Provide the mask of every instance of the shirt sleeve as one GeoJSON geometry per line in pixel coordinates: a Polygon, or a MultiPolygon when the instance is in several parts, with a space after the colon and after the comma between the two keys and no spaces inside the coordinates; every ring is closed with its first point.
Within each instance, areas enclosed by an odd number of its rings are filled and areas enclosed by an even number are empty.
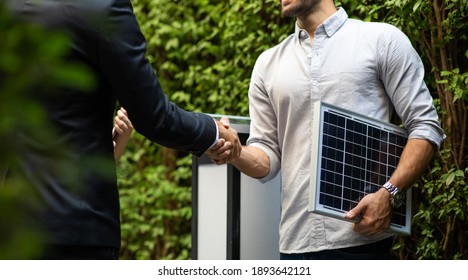
{"type": "Polygon", "coordinates": [[[445,136],[440,124],[437,112],[431,95],[424,81],[424,66],[418,54],[405,34],[395,27],[387,24],[388,29],[379,41],[379,46],[378,50],[379,54],[381,78],[390,99],[394,106],[396,112],[401,119],[405,128],[407,129],[410,139],[414,138],[425,139],[431,142],[439,148],[445,136]]]}
{"type": "Polygon", "coordinates": [[[265,62],[267,59],[264,52],[258,59],[254,67],[249,88],[249,112],[251,120],[250,127],[250,134],[246,144],[258,147],[266,153],[270,161],[270,169],[268,174],[259,180],[262,182],[266,182],[274,178],[281,168],[280,159],[280,151],[277,128],[277,121],[274,108],[271,103],[262,77],[264,72],[265,62]]]}

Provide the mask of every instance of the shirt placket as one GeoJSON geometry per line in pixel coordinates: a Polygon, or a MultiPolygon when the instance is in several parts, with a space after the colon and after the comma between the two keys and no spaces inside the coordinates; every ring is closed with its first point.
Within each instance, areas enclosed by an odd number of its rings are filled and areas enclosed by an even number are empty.
{"type": "Polygon", "coordinates": [[[311,99],[315,101],[322,98],[321,86],[320,81],[322,74],[322,69],[321,64],[322,56],[321,58],[323,42],[325,35],[324,37],[323,25],[322,28],[317,29],[316,33],[315,33],[313,45],[311,46],[310,59],[310,69],[311,77],[310,75],[311,93],[311,99]]]}
{"type": "MultiPolygon", "coordinates": [[[[305,56],[306,65],[305,66],[305,70],[306,68],[308,72],[309,90],[309,94],[311,98],[312,101],[316,99],[313,94],[316,90],[313,85],[314,85],[314,77],[313,79],[314,71],[312,67],[313,55],[312,43],[311,45],[311,43],[309,34],[304,30],[301,30],[299,36],[300,36],[301,46],[305,56]]],[[[315,84],[317,83],[315,80],[315,84]]]]}

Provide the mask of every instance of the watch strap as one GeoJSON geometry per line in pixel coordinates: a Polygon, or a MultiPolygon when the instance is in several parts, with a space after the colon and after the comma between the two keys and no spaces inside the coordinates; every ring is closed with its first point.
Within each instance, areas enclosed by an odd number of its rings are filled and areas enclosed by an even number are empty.
{"type": "Polygon", "coordinates": [[[387,182],[383,185],[383,189],[384,187],[391,195],[393,198],[399,191],[399,189],[389,182],[387,182]]]}

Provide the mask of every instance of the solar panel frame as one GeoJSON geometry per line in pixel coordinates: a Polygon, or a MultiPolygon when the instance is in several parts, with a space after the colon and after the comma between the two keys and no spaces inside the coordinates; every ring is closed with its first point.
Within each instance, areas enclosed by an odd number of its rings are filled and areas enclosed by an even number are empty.
{"type": "MultiPolygon", "coordinates": [[[[402,151],[407,140],[407,130],[393,124],[388,123],[345,109],[328,104],[318,100],[314,105],[314,117],[312,127],[312,156],[311,187],[309,194],[309,211],[315,213],[347,221],[344,217],[345,212],[354,207],[363,196],[376,191],[388,180],[395,169],[402,151]],[[383,157],[386,161],[382,162],[383,157]]],[[[389,232],[408,236],[411,232],[411,190],[407,190],[406,195],[406,202],[400,207],[394,210],[389,232]]]]}

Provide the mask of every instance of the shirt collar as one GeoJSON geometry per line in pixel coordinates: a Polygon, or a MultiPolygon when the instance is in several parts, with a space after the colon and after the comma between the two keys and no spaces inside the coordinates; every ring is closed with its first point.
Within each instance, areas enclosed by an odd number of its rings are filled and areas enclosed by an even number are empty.
{"type": "MultiPolygon", "coordinates": [[[[346,21],[348,18],[348,16],[345,10],[341,7],[340,7],[336,13],[335,13],[325,21],[317,27],[317,31],[316,32],[323,29],[326,33],[328,37],[330,37],[334,35],[346,21]]],[[[308,38],[308,34],[307,31],[299,27],[299,26],[296,20],[295,28],[295,32],[296,36],[300,39],[308,38]]]]}

